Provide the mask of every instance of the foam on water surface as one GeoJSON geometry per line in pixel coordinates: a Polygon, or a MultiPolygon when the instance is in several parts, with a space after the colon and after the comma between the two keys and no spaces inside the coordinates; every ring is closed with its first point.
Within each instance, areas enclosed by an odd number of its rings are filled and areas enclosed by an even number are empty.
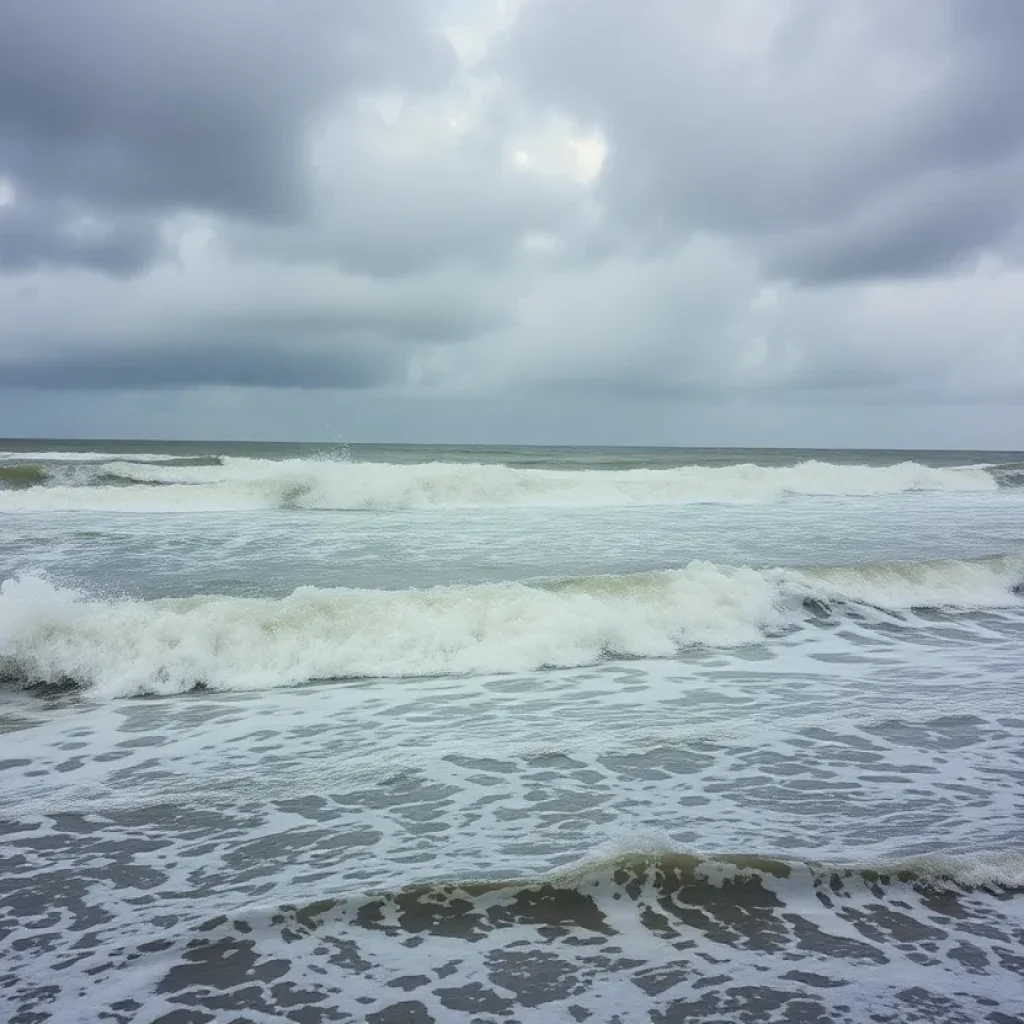
{"type": "Polygon", "coordinates": [[[106,601],[29,576],[0,583],[0,670],[8,680],[25,685],[83,685],[105,696],[185,691],[198,686],[220,689],[256,689],[328,678],[393,677],[499,672],[592,664],[610,656],[669,657],[686,648],[750,646],[798,627],[819,631],[825,618],[837,628],[852,606],[859,625],[866,617],[922,610],[1017,610],[1023,604],[1015,589],[1024,573],[1024,556],[1007,556],[975,561],[762,571],[696,562],[677,570],[636,575],[404,591],[323,590],[304,586],[283,599],[220,597],[106,601]]]}
{"type": "Polygon", "coordinates": [[[996,1024],[1024,1021],[1024,720],[1022,710],[1024,498],[1017,456],[759,455],[611,452],[490,452],[385,451],[327,459],[287,447],[266,458],[244,446],[81,446],[76,458],[44,441],[0,457],[0,582],[0,1018],[19,1024],[158,1021],[430,1022],[703,1021],[996,1024]]]}
{"type": "MultiPolygon", "coordinates": [[[[187,512],[273,509],[286,507],[329,510],[511,506],[619,506],[714,502],[762,503],[778,501],[789,495],[867,496],[916,492],[987,492],[999,489],[997,477],[981,466],[934,467],[911,462],[888,465],[843,465],[811,460],[791,466],[730,465],[659,468],[567,470],[467,463],[392,464],[326,459],[261,459],[225,457],[213,465],[164,464],[167,459],[137,457],[132,461],[104,460],[100,475],[91,464],[87,475],[69,480],[67,474],[55,476],[52,485],[21,491],[0,490],[0,512],[88,511],[187,512]]],[[[91,452],[77,459],[92,464],[98,461],[91,452]]]]}
{"type": "Polygon", "coordinates": [[[1024,719],[973,714],[969,707],[999,708],[999,685],[964,656],[930,692],[865,677],[861,693],[848,692],[849,667],[795,650],[753,667],[721,653],[683,670],[660,662],[538,676],[426,681],[416,694],[397,683],[86,705],[19,703],[20,727],[5,734],[6,884],[12,907],[36,907],[0,918],[8,943],[2,997],[15,1019],[49,1007],[61,1021],[135,1000],[142,1020],[185,1007],[267,1021],[289,1008],[321,1006],[354,1019],[561,1021],[578,1006],[599,1020],[676,1019],[686,1005],[698,1020],[744,1011],[775,1021],[796,1008],[828,1020],[864,1020],[864,1006],[931,1008],[934,1020],[1024,1012],[1017,968],[1023,937],[1021,775],[1007,770],[1024,741],[1024,719]]]}

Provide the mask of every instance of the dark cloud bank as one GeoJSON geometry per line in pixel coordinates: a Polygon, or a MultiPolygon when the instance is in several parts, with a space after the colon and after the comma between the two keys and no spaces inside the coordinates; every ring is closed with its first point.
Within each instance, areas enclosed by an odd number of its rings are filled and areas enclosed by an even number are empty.
{"type": "Polygon", "coordinates": [[[429,395],[487,397],[592,393],[625,417],[650,394],[711,403],[860,385],[868,403],[929,391],[934,401],[1013,401],[1024,387],[1019,268],[1024,170],[1024,7],[1013,0],[888,0],[714,5],[666,0],[526,0],[502,21],[500,4],[405,0],[343,5],[325,0],[107,0],[99,5],[39,0],[0,8],[0,390],[179,390],[185,416],[192,386],[386,390],[392,403],[407,393],[410,434],[429,395]],[[587,143],[598,156],[571,166],[587,143]]]}

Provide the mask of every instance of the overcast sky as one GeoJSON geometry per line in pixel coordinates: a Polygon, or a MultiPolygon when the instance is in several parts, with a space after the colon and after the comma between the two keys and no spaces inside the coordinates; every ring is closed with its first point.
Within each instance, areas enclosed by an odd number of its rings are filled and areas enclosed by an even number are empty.
{"type": "Polygon", "coordinates": [[[1014,0],[202,0],[0,0],[0,435],[490,442],[1024,448],[1024,3],[1014,0]]]}

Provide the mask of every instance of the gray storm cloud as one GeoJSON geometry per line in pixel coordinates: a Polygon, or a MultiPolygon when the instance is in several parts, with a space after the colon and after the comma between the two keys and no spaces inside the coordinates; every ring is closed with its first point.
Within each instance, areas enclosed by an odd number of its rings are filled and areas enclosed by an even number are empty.
{"type": "Polygon", "coordinates": [[[1005,0],[942,0],[925,8],[911,1],[762,4],[756,19],[751,5],[702,5],[653,0],[640,15],[629,0],[551,0],[526,5],[516,26],[494,55],[495,64],[539,105],[556,104],[606,131],[613,151],[600,187],[603,199],[626,231],[641,232],[657,242],[701,229],[741,238],[763,256],[766,273],[813,280],[896,276],[941,270],[987,246],[997,247],[1009,225],[1017,221],[1024,156],[1024,117],[1017,99],[1024,87],[1024,68],[1018,56],[1024,30],[1020,6],[1005,0]]]}
{"type": "Polygon", "coordinates": [[[194,0],[140,4],[125,0],[86,4],[42,0],[29,4],[5,4],[0,19],[0,121],[4,171],[18,189],[41,198],[70,199],[112,210],[196,208],[256,219],[285,219],[302,205],[307,178],[306,143],[311,118],[365,89],[436,89],[451,73],[454,58],[445,43],[423,23],[422,6],[409,0],[343,5],[317,0],[221,0],[214,5],[194,0]]]}
{"type": "MultiPolygon", "coordinates": [[[[70,4],[41,0],[0,6],[0,397],[6,410],[26,409],[27,395],[103,392],[165,391],[161,416],[195,421],[197,388],[280,390],[286,405],[306,391],[385,395],[395,433],[416,440],[429,407],[440,418],[471,407],[506,424],[515,409],[565,400],[608,416],[659,424],[651,440],[670,440],[682,406],[734,404],[755,437],[773,410],[833,392],[877,410],[927,402],[963,406],[1010,401],[1024,389],[1022,234],[1024,8],[1011,0],[721,2],[597,0],[389,0],[367,5],[314,0],[163,0],[70,4]]],[[[354,430],[375,421],[365,403],[346,402],[354,430]]],[[[146,406],[124,398],[125,433],[146,406]]],[[[0,427],[18,433],[18,412],[9,412],[0,427]]],[[[235,411],[286,406],[237,401],[235,411]]]]}

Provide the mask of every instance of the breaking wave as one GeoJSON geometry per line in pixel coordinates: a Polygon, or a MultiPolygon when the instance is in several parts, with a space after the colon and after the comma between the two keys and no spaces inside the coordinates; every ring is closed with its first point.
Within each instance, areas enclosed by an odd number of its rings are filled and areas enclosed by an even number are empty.
{"type": "MultiPolygon", "coordinates": [[[[991,851],[973,854],[930,854],[913,857],[846,863],[783,858],[764,854],[708,854],[674,850],[666,842],[661,850],[629,850],[588,857],[550,873],[531,878],[461,879],[415,883],[392,890],[372,890],[365,893],[345,893],[300,907],[283,908],[293,913],[296,921],[310,927],[325,915],[352,902],[388,903],[407,919],[402,924],[413,931],[413,915],[437,916],[440,907],[450,909],[448,924],[457,913],[474,918],[481,910],[510,899],[538,923],[554,923],[555,915],[601,930],[610,930],[598,908],[598,900],[609,895],[631,902],[678,900],[688,903],[724,903],[731,895],[750,906],[750,890],[776,886],[780,883],[831,899],[860,886],[872,890],[911,888],[921,891],[956,890],[967,892],[986,890],[1003,895],[1024,894],[1024,853],[1017,850],[991,851]]],[[[373,918],[362,909],[360,916],[373,918]]]]}
{"type": "MultiPolygon", "coordinates": [[[[288,904],[236,906],[192,924],[177,940],[182,973],[196,966],[196,1004],[221,1007],[225,995],[204,996],[231,960],[248,968],[230,978],[260,977],[259,966],[302,962],[310,971],[286,991],[321,991],[326,982],[362,972],[384,991],[402,988],[400,1008],[370,1019],[461,1019],[462,1014],[413,1010],[441,995],[444,1011],[465,998],[466,1018],[484,1019],[478,1010],[486,997],[505,1012],[485,1019],[706,1021],[1019,1021],[1019,959],[1017,948],[1024,862],[1018,852],[915,859],[877,866],[825,864],[766,856],[699,855],[669,851],[624,853],[558,875],[489,882],[452,881],[347,893],[331,892],[311,903],[298,893],[288,904]]],[[[150,942],[139,953],[172,945],[150,942]]]]}
{"type": "Polygon", "coordinates": [[[33,463],[20,463],[15,465],[0,465],[0,488],[7,489],[25,489],[47,483],[48,475],[45,468],[41,465],[33,463]]]}
{"type": "Polygon", "coordinates": [[[671,657],[687,648],[747,646],[824,617],[878,611],[897,614],[916,609],[974,610],[1018,606],[1024,556],[1000,556],[982,560],[798,569],[759,569],[695,562],[675,571],[539,582],[455,586],[395,591],[301,588],[280,599],[212,595],[158,600],[105,599],[30,576],[11,579],[0,585],[0,676],[24,686],[85,686],[104,696],[182,692],[195,688],[260,689],[322,679],[430,676],[512,672],[593,664],[608,658],[671,657]]]}
{"type": "MultiPolygon", "coordinates": [[[[178,458],[136,457],[97,461],[80,454],[83,465],[64,465],[36,474],[35,485],[15,491],[0,480],[0,512],[65,511],[190,512],[282,509],[373,510],[437,507],[552,506],[621,506],[708,502],[767,503],[792,495],[885,495],[919,491],[978,492],[999,489],[998,472],[991,467],[932,467],[912,462],[883,466],[862,466],[810,461],[780,468],[749,464],[711,467],[697,465],[665,469],[565,470],[459,463],[394,464],[322,459],[178,458]]],[[[47,453],[24,457],[40,467],[47,453]]]]}

